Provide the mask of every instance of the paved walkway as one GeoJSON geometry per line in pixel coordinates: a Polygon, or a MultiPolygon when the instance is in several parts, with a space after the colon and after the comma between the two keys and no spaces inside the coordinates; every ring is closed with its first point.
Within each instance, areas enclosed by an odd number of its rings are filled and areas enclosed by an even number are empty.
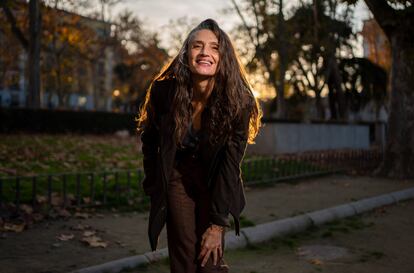
{"type": "MultiPolygon", "coordinates": [[[[39,224],[20,234],[6,234],[4,239],[0,240],[0,268],[7,268],[7,272],[64,272],[104,263],[109,261],[143,253],[149,251],[149,246],[147,236],[147,214],[109,212],[102,215],[94,215],[88,219],[76,219],[62,220],[39,224]],[[81,231],[74,231],[70,228],[79,224],[90,225],[92,229],[96,230],[98,235],[108,242],[108,248],[90,249],[80,242],[81,231]],[[70,233],[76,235],[73,240],[60,242],[55,237],[63,233],[70,233]]],[[[414,181],[402,181],[365,177],[352,177],[339,175],[298,181],[294,183],[280,183],[272,187],[246,189],[247,206],[243,214],[245,219],[256,224],[267,222],[354,201],[364,198],[413,187],[414,181]]],[[[164,231],[160,239],[159,248],[166,247],[165,233],[164,231]]]]}
{"type": "MultiPolygon", "coordinates": [[[[228,251],[225,252],[225,259],[230,267],[230,272],[245,273],[313,273],[317,272],[342,273],[414,273],[414,265],[413,253],[414,245],[414,200],[404,202],[378,209],[360,216],[335,222],[309,232],[274,240],[248,248],[228,251]]],[[[169,269],[166,261],[129,271],[131,273],[168,273],[169,269]]]]}

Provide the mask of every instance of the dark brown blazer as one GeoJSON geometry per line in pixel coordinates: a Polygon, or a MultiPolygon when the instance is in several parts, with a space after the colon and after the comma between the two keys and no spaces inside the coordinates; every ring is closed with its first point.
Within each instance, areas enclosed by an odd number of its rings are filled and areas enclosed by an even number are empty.
{"type": "MultiPolygon", "coordinates": [[[[175,79],[156,81],[152,86],[150,96],[150,105],[148,111],[148,123],[141,134],[144,170],[145,176],[143,182],[144,192],[151,197],[151,206],[149,220],[148,232],[151,248],[154,252],[157,247],[158,237],[166,221],[167,188],[169,175],[175,158],[176,143],[173,137],[174,129],[174,122],[171,113],[171,106],[175,88],[175,79]]],[[[239,235],[239,216],[245,205],[245,198],[241,174],[240,165],[246,151],[250,114],[250,108],[246,106],[239,116],[235,118],[232,124],[233,129],[232,133],[224,136],[214,145],[204,139],[200,143],[200,155],[206,174],[205,181],[211,190],[212,198],[210,213],[210,221],[215,224],[225,226],[230,226],[228,218],[229,213],[233,216],[236,235],[239,235]]],[[[204,114],[203,110],[202,123],[209,119],[204,114]]]]}

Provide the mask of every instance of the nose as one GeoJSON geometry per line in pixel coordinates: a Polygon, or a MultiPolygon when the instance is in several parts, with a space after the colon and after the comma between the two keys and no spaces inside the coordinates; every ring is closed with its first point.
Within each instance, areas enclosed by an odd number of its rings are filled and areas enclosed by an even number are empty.
{"type": "Polygon", "coordinates": [[[203,46],[201,49],[200,54],[200,55],[205,56],[209,56],[209,53],[208,48],[203,46]]]}

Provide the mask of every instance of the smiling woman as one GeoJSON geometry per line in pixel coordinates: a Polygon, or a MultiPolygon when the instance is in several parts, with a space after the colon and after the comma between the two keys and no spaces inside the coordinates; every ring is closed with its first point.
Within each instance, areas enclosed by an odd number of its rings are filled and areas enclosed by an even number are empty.
{"type": "Polygon", "coordinates": [[[228,267],[223,260],[224,238],[225,228],[230,227],[229,214],[233,216],[237,236],[239,232],[239,216],[245,205],[244,193],[240,167],[248,143],[252,143],[258,132],[260,125],[261,111],[255,98],[230,40],[214,20],[207,19],[191,31],[178,54],[161,72],[154,80],[148,92],[138,120],[138,130],[141,134],[145,178],[143,184],[144,192],[151,197],[151,208],[149,222],[149,237],[152,250],[156,249],[159,234],[166,222],[171,272],[175,273],[182,272],[190,273],[203,272],[228,272],[228,267]]]}
{"type": "Polygon", "coordinates": [[[212,31],[208,30],[201,30],[196,33],[194,38],[190,45],[189,58],[189,68],[194,77],[200,78],[207,77],[211,77],[216,74],[217,66],[220,58],[219,53],[218,39],[212,31]]]}

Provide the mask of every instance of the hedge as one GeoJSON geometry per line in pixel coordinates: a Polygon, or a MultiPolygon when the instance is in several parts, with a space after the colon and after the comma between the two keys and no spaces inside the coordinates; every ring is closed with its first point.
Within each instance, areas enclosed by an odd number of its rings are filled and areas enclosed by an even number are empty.
{"type": "Polygon", "coordinates": [[[59,110],[37,109],[9,108],[0,108],[0,133],[24,132],[47,133],[113,133],[120,130],[127,130],[131,133],[135,132],[136,123],[135,120],[136,115],[131,113],[117,113],[109,112],[87,111],[59,110]]]}

